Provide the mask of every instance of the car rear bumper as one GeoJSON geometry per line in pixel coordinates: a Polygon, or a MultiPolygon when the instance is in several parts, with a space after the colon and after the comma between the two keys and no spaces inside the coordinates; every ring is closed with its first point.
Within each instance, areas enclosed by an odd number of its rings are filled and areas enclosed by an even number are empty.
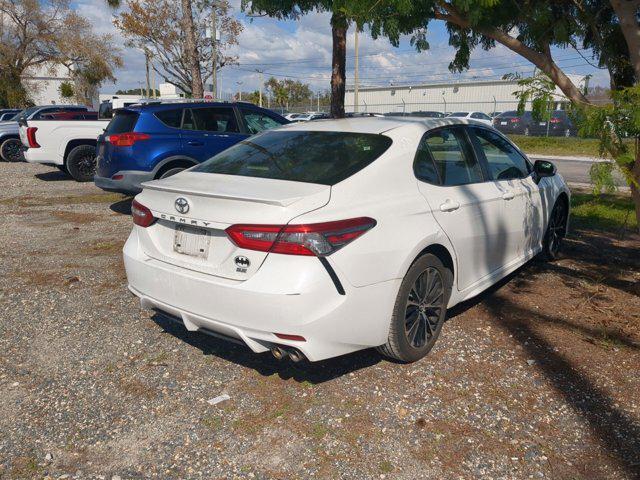
{"type": "Polygon", "coordinates": [[[395,299],[401,280],[393,280],[359,288],[353,287],[343,280],[344,294],[339,293],[328,272],[317,258],[270,254],[255,274],[245,281],[230,280],[185,269],[148,257],[140,247],[135,227],[124,248],[124,261],[130,291],[140,298],[142,308],[155,309],[181,319],[187,329],[191,331],[199,330],[239,340],[256,353],[265,352],[275,345],[294,347],[301,351],[309,360],[316,361],[383,344],[387,339],[389,324],[395,299]],[[283,340],[277,337],[275,333],[303,336],[306,341],[283,340]]]}
{"type": "Polygon", "coordinates": [[[94,176],[94,184],[103,190],[128,194],[136,194],[142,191],[142,183],[154,179],[154,172],[136,171],[119,171],[110,178],[97,175],[94,176]],[[117,180],[112,177],[118,175],[122,175],[122,178],[117,180]]]}

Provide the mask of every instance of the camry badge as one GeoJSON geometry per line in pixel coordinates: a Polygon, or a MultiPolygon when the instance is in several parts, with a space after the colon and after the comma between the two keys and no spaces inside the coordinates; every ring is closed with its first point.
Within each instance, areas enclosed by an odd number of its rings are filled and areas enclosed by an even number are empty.
{"type": "Polygon", "coordinates": [[[189,211],[190,207],[188,202],[185,198],[181,197],[180,197],[175,200],[175,201],[174,205],[176,210],[181,214],[185,214],[189,211]]]}

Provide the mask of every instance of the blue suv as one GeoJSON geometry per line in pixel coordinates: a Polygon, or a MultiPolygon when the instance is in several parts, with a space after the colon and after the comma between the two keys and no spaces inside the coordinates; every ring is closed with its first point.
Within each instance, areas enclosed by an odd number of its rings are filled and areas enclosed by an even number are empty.
{"type": "Polygon", "coordinates": [[[200,163],[251,135],[289,122],[283,117],[269,110],[247,103],[222,103],[204,102],[162,103],[153,103],[132,105],[115,111],[114,116],[97,142],[97,167],[94,183],[104,190],[135,194],[142,190],[141,182],[167,177],[200,163]]]}

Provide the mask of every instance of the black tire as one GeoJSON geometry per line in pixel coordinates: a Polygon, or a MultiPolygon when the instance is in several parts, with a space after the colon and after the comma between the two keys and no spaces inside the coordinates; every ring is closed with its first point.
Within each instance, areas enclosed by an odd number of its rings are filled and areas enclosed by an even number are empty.
{"type": "Polygon", "coordinates": [[[24,161],[23,148],[22,144],[20,139],[14,138],[10,138],[2,142],[0,146],[0,155],[2,159],[8,162],[17,162],[24,161]]]}
{"type": "Polygon", "coordinates": [[[388,339],[386,344],[378,347],[378,351],[388,357],[406,363],[417,361],[426,355],[434,345],[440,333],[446,317],[446,307],[450,297],[453,280],[453,273],[433,254],[425,254],[416,260],[409,269],[401,284],[396,300],[390,325],[388,339]]]}
{"type": "Polygon", "coordinates": [[[546,261],[554,261],[558,259],[563,240],[566,234],[567,226],[568,210],[565,200],[558,199],[555,204],[550,215],[548,226],[543,239],[542,254],[546,261]]]}
{"type": "Polygon", "coordinates": [[[96,164],[96,147],[91,145],[79,145],[70,151],[66,159],[65,166],[70,176],[75,180],[79,182],[85,182],[92,181],[95,174],[96,164]]]}

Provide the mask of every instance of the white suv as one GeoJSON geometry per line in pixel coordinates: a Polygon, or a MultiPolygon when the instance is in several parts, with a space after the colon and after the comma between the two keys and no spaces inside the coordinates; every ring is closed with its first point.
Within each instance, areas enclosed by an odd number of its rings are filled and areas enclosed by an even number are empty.
{"type": "Polygon", "coordinates": [[[182,321],[188,330],[198,330],[244,342],[255,352],[271,351],[276,357],[316,361],[369,347],[378,347],[384,354],[407,363],[423,357],[432,347],[442,327],[448,308],[481,292],[541,252],[554,259],[568,225],[569,190],[550,162],[531,163],[505,136],[476,122],[458,119],[356,118],[332,121],[292,124],[249,138],[193,168],[166,179],[146,183],[133,203],[134,228],[123,250],[130,291],[140,297],[142,306],[160,311],[182,321]]]}

